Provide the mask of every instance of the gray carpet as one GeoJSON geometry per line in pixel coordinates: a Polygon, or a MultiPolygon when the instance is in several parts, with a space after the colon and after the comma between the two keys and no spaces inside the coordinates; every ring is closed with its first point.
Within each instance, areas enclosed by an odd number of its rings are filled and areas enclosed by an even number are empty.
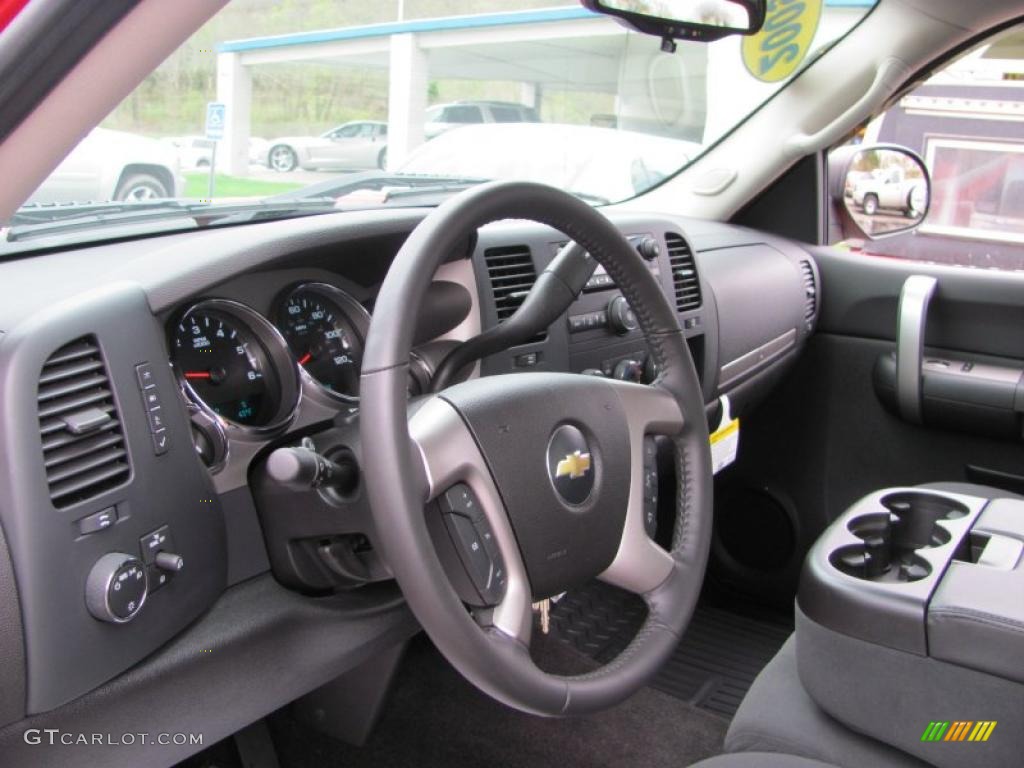
{"type": "MultiPolygon", "coordinates": [[[[362,749],[341,744],[293,722],[285,710],[269,719],[282,768],[360,768],[485,766],[489,768],[519,768],[553,766],[560,768],[601,768],[605,767],[682,768],[721,751],[728,721],[656,690],[646,689],[615,709],[588,718],[546,719],[524,715],[498,704],[465,682],[422,636],[411,645],[399,675],[394,694],[369,742],[362,749]]],[[[552,672],[585,671],[593,662],[558,641],[536,642],[538,663],[552,672]]]]}

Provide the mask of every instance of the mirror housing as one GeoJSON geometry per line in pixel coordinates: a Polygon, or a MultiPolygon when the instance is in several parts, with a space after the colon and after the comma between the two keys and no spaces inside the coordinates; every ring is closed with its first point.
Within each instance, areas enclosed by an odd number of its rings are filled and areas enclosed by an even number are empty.
{"type": "Polygon", "coordinates": [[[662,49],[668,52],[675,52],[675,40],[710,42],[732,35],[754,35],[764,26],[766,11],[766,0],[581,0],[582,4],[593,12],[615,17],[628,26],[642,33],[662,38],[662,49]]]}
{"type": "Polygon", "coordinates": [[[931,178],[923,159],[911,149],[897,145],[880,144],[867,146],[853,145],[837,148],[831,152],[828,160],[829,192],[837,213],[843,222],[844,234],[851,226],[859,235],[871,240],[877,240],[916,230],[926,219],[931,205],[931,178]]]}

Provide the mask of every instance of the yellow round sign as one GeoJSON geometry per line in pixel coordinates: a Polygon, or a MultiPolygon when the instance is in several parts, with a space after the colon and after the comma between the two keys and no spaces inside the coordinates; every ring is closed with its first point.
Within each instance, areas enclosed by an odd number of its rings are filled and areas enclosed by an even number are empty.
{"type": "Polygon", "coordinates": [[[781,81],[793,74],[809,53],[810,47],[820,22],[822,11],[822,0],[769,0],[764,27],[760,32],[743,40],[742,53],[745,66],[754,77],[762,81],[772,83],[781,81]]]}

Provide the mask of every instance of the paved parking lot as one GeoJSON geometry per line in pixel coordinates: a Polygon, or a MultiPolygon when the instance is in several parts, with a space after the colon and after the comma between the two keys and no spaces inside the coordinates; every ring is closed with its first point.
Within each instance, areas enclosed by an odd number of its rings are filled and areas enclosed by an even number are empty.
{"type": "Polygon", "coordinates": [[[282,182],[292,182],[302,184],[312,184],[346,173],[342,171],[308,171],[299,169],[285,173],[274,171],[264,166],[254,164],[249,166],[249,177],[260,180],[282,182]]]}

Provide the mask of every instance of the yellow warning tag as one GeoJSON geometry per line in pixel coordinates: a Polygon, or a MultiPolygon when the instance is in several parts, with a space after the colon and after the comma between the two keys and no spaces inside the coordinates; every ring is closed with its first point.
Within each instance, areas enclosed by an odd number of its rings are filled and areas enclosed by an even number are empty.
{"type": "Polygon", "coordinates": [[[722,406],[722,414],[719,427],[710,436],[713,470],[715,474],[735,462],[738,453],[740,430],[740,420],[731,418],[730,402],[727,396],[723,396],[721,400],[722,406]]]}

